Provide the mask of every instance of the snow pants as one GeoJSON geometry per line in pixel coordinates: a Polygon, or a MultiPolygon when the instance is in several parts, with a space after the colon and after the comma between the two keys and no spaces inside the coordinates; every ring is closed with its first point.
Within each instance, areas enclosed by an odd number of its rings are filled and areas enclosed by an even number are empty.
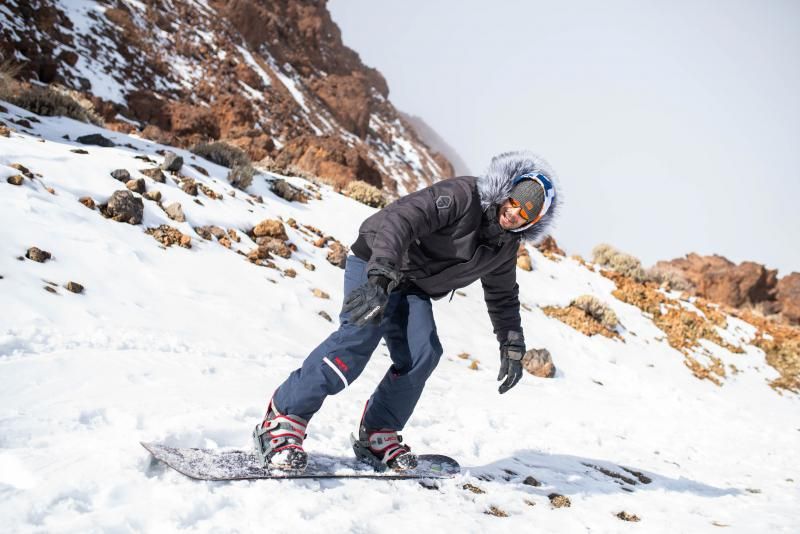
{"type": "MultiPolygon", "coordinates": [[[[430,298],[426,295],[401,289],[391,292],[382,320],[371,322],[362,327],[354,326],[344,312],[339,314],[340,327],[311,352],[300,368],[292,372],[285,382],[278,387],[273,397],[274,404],[281,413],[297,415],[308,420],[319,410],[327,396],[338,393],[358,378],[382,338],[386,341],[392,364],[369,400],[363,422],[370,429],[386,429],[401,430],[409,419],[425,386],[425,382],[437,365],[443,351],[437,335],[430,298]]],[[[344,296],[353,290],[367,281],[366,262],[353,255],[347,257],[344,279],[344,296]]]]}

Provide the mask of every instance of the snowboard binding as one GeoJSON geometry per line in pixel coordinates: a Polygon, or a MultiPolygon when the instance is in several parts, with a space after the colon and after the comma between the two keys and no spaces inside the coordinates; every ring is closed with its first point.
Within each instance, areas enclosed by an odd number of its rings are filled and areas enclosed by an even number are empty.
{"type": "Polygon", "coordinates": [[[308,421],[295,415],[283,415],[275,407],[271,400],[269,407],[263,422],[255,427],[253,434],[254,444],[265,468],[289,471],[303,471],[307,464],[307,455],[302,446],[308,421]]]}
{"type": "Polygon", "coordinates": [[[367,429],[364,423],[364,414],[359,427],[359,435],[358,439],[351,433],[351,442],[356,457],[371,465],[378,471],[389,469],[400,472],[415,469],[418,463],[416,455],[411,453],[411,448],[407,445],[402,444],[402,438],[395,429],[367,429]]]}

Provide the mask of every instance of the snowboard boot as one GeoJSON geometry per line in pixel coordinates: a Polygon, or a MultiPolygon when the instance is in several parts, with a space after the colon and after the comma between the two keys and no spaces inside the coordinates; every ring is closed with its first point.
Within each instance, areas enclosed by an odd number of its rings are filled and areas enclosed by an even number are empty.
{"type": "Polygon", "coordinates": [[[417,457],[410,452],[412,448],[402,444],[402,437],[394,429],[369,429],[365,427],[363,414],[359,429],[359,436],[357,440],[351,433],[351,440],[354,451],[358,458],[365,461],[381,472],[387,468],[397,471],[406,471],[417,467],[417,457]]]}
{"type": "Polygon", "coordinates": [[[255,427],[253,434],[256,449],[261,457],[264,467],[271,469],[275,469],[291,471],[301,471],[305,469],[307,462],[307,455],[302,446],[305,435],[307,420],[294,415],[283,415],[275,407],[271,400],[263,422],[255,427]]]}

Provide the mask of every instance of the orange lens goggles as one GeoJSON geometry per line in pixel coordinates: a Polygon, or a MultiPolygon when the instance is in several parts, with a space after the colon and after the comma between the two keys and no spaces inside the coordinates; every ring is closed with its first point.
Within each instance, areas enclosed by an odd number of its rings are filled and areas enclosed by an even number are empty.
{"type": "Polygon", "coordinates": [[[530,217],[528,213],[524,207],[517,200],[513,198],[509,198],[510,205],[515,208],[520,208],[519,214],[525,221],[530,221],[530,217]]]}

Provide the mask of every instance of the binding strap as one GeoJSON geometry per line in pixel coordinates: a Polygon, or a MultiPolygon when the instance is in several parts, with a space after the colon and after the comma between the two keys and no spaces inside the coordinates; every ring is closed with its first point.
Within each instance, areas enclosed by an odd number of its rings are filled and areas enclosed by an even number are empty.
{"type": "Polygon", "coordinates": [[[382,463],[387,464],[399,456],[410,451],[410,447],[401,444],[403,439],[395,430],[383,429],[370,433],[368,438],[370,451],[381,459],[382,463]]]}

